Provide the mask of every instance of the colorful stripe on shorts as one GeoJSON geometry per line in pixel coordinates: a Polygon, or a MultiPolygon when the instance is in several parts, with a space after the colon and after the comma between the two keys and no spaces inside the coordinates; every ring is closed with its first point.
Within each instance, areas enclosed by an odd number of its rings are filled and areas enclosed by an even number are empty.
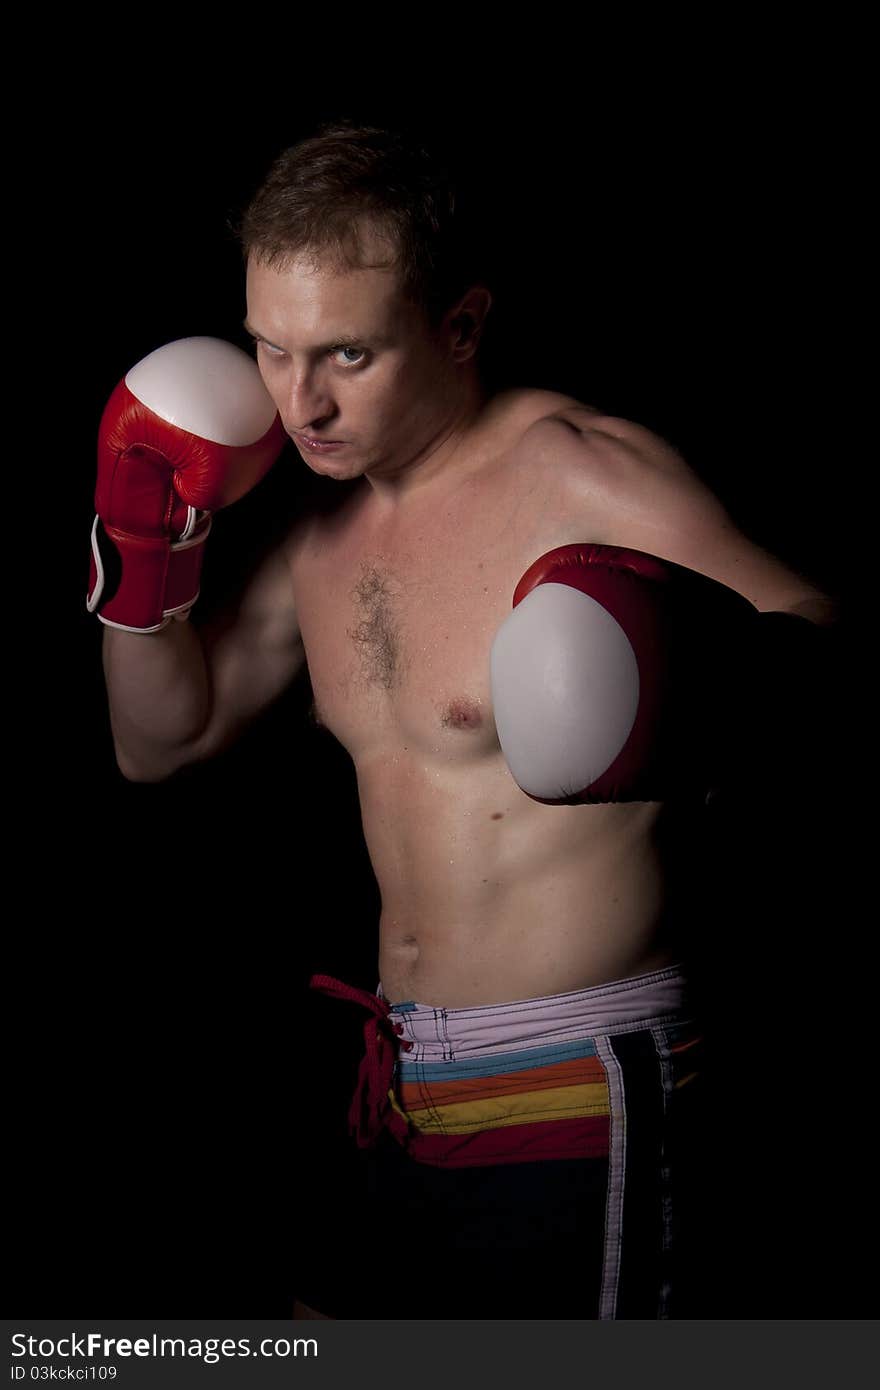
{"type": "Polygon", "coordinates": [[[610,1105],[607,1075],[593,1039],[588,1038],[439,1063],[397,1060],[389,1099],[394,1110],[408,1122],[409,1132],[404,1146],[416,1161],[450,1167],[526,1162],[558,1158],[607,1157],[609,1151],[610,1105]]]}

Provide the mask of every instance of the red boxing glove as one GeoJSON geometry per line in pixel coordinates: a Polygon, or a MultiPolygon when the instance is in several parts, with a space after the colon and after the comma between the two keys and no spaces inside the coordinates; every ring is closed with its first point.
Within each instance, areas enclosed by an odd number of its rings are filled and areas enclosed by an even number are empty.
{"type": "Polygon", "coordinates": [[[198,596],[205,541],[211,526],[211,512],[239,500],[263,478],[279,455],[287,437],[254,361],[236,345],[212,337],[192,337],[168,343],[141,360],[114,389],[103,412],[98,436],[98,466],[87,608],[109,626],[140,633],[158,632],[174,617],[185,619],[198,596]]]}
{"type": "Polygon", "coordinates": [[[490,656],[494,714],[500,745],[516,782],[531,798],[548,804],[664,800],[679,793],[707,794],[726,758],[727,736],[737,716],[759,610],[736,591],[705,576],[640,551],[600,545],[567,545],[546,553],[526,571],[513,594],[513,611],[496,633],[490,656]]]}

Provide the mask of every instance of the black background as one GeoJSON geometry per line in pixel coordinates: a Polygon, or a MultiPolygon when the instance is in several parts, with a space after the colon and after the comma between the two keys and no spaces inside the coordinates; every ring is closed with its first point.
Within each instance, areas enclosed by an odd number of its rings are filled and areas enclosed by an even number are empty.
{"type": "MultiPolygon", "coordinates": [[[[858,432],[850,315],[861,296],[859,114],[856,90],[840,84],[847,54],[818,34],[738,46],[692,33],[687,57],[557,37],[513,63],[469,34],[430,61],[421,49],[395,61],[378,44],[359,55],[354,39],[299,44],[265,32],[263,61],[206,73],[189,50],[161,64],[72,70],[37,85],[14,142],[9,286],[16,305],[14,416],[24,424],[8,474],[17,557],[10,580],[9,764],[14,770],[10,913],[6,937],[10,1029],[6,1071],[15,1312],[38,1316],[286,1316],[297,1271],[297,1214],[313,1200],[308,1165],[343,1134],[363,1023],[357,1008],[308,995],[313,969],[375,989],[379,899],[362,841],[353,766],[335,742],[308,722],[309,690],[299,682],[223,758],[159,786],[126,784],[114,765],[100,662],[101,625],[85,611],[97,423],[106,398],[126,369],[162,342],[201,332],[243,343],[244,273],[225,220],[251,195],[274,155],[334,113],[410,122],[447,144],[470,170],[496,250],[496,296],[484,349],[496,382],[553,387],[650,426],[678,445],[750,535],[842,599],[852,636],[868,445],[858,432]]],[[[867,939],[855,880],[867,853],[851,641],[828,705],[795,719],[797,747],[714,811],[693,868],[706,900],[696,962],[715,1018],[719,1095],[707,1185],[719,1237],[707,1256],[708,1316],[865,1316],[857,1265],[864,1251],[866,1182],[859,1177],[868,1042],[854,982],[867,979],[867,939]]],[[[303,464],[291,448],[256,492],[216,518],[203,580],[202,612],[224,602],[301,498],[303,464]]]]}

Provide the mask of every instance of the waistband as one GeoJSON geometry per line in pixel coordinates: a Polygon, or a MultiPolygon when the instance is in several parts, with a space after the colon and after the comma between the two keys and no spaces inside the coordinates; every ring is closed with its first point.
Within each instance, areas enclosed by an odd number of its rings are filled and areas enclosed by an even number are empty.
{"type": "MultiPolygon", "coordinates": [[[[660,970],[575,991],[486,1005],[449,1008],[409,1001],[388,1005],[388,1015],[396,1033],[410,1042],[408,1062],[444,1062],[510,1052],[511,1047],[560,1044],[597,1035],[616,1034],[680,1019],[688,1004],[688,982],[681,964],[673,964],[660,970]]],[[[380,982],[375,993],[380,1002],[388,1003],[380,982]]]]}
{"type": "Polygon", "coordinates": [[[510,1052],[518,1043],[533,1047],[574,1045],[587,1036],[632,1031],[646,1025],[681,1019],[686,1007],[687,979],[677,963],[661,970],[576,991],[491,1005],[449,1009],[412,1001],[390,1004],[379,981],[375,995],[322,973],[311,976],[310,988],[365,1006],[371,1016],[364,1023],[365,1050],[349,1112],[349,1124],[360,1148],[374,1145],[384,1127],[403,1145],[410,1130],[406,1119],[394,1103],[393,1083],[398,1050],[413,1055],[414,1062],[444,1062],[510,1052]]]}

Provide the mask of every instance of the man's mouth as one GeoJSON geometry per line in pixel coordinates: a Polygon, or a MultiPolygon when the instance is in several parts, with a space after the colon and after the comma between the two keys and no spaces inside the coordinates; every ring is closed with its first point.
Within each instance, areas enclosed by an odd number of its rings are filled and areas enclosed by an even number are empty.
{"type": "Polygon", "coordinates": [[[311,451],[318,453],[328,451],[333,451],[343,446],[346,441],[324,440],[318,440],[305,435],[295,434],[294,437],[295,441],[311,451]]]}

